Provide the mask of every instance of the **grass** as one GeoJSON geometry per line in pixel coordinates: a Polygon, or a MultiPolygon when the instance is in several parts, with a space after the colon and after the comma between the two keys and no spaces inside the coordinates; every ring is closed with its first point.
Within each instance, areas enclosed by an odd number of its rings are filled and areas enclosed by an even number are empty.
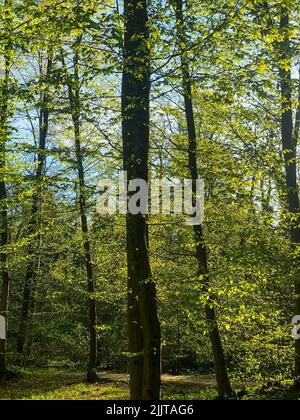
{"type": "MultiPolygon", "coordinates": [[[[92,385],[85,382],[83,372],[72,370],[49,368],[51,369],[28,369],[23,371],[21,375],[12,381],[0,383],[0,400],[125,400],[129,399],[128,375],[101,374],[101,382],[92,385]]],[[[211,380],[207,377],[177,377],[163,376],[162,395],[162,399],[167,400],[213,400],[217,398],[217,392],[215,386],[210,384],[211,380]]],[[[291,388],[291,382],[286,381],[285,383],[277,383],[262,387],[248,387],[247,391],[241,399],[250,400],[299,400],[300,396],[291,388]]]]}
{"type": "Polygon", "coordinates": [[[293,385],[293,381],[287,380],[288,381],[279,382],[256,388],[249,389],[247,396],[247,400],[300,400],[300,393],[294,389],[293,385]]]}
{"type": "Polygon", "coordinates": [[[110,382],[99,383],[92,385],[85,382],[83,373],[70,371],[51,369],[45,370],[27,370],[23,372],[21,376],[11,381],[0,384],[0,400],[120,400],[128,398],[128,386],[123,384],[110,382]]]}
{"type": "MultiPolygon", "coordinates": [[[[129,399],[129,388],[127,375],[120,375],[119,379],[112,375],[100,375],[103,379],[97,384],[89,384],[84,381],[84,373],[76,371],[50,368],[51,369],[44,369],[24,370],[21,375],[12,381],[0,383],[0,400],[124,400],[129,399]]],[[[184,399],[188,400],[203,399],[212,399],[216,397],[216,392],[213,387],[206,389],[194,383],[189,384],[179,379],[177,384],[167,378],[164,381],[162,388],[162,398],[166,400],[177,400],[184,399]]]]}

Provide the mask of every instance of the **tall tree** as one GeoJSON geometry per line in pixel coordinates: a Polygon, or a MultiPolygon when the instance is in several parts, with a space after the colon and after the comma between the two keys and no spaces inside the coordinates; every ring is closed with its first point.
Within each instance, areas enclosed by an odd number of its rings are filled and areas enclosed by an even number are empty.
{"type": "MultiPolygon", "coordinates": [[[[182,85],[188,134],[188,162],[190,175],[193,181],[193,202],[195,207],[197,198],[196,193],[196,181],[199,177],[197,161],[197,139],[192,94],[191,78],[188,59],[187,50],[188,45],[184,22],[183,5],[183,0],[173,0],[176,16],[176,23],[178,42],[180,49],[182,80],[182,85]]],[[[220,398],[229,397],[233,395],[233,391],[229,379],[226,367],[224,354],[213,301],[211,296],[205,307],[205,312],[214,358],[218,390],[220,398]]],[[[201,224],[195,224],[193,227],[197,262],[198,266],[198,274],[199,278],[203,279],[203,292],[208,292],[210,282],[208,264],[207,249],[203,232],[203,228],[201,224]]]]}
{"type": "Polygon", "coordinates": [[[82,148],[81,141],[81,104],[80,89],[81,85],[79,73],[79,54],[82,37],[80,34],[75,41],[73,55],[73,77],[67,76],[70,109],[73,123],[75,144],[76,162],[79,184],[79,207],[81,223],[81,227],[85,257],[85,262],[87,278],[87,284],[89,307],[89,355],[87,375],[87,381],[91,383],[98,381],[98,377],[96,372],[97,368],[97,315],[96,308],[95,285],[92,260],[91,247],[89,236],[89,229],[87,213],[86,192],[86,187],[82,148]]]}
{"type": "MultiPolygon", "coordinates": [[[[281,106],[282,108],[281,115],[282,150],[285,164],[286,191],[290,220],[290,230],[292,249],[291,266],[293,270],[295,278],[295,315],[300,317],[300,255],[299,251],[300,241],[300,206],[297,173],[297,147],[299,132],[299,104],[297,104],[296,121],[294,125],[293,118],[293,92],[292,69],[292,58],[293,56],[290,38],[290,11],[289,6],[283,3],[281,7],[280,30],[282,33],[282,40],[279,44],[279,71],[281,90],[281,106]]],[[[295,380],[296,384],[300,389],[300,339],[295,341],[295,380]]]]}
{"type": "MultiPolygon", "coordinates": [[[[0,255],[2,284],[1,287],[0,314],[4,318],[7,325],[9,295],[9,290],[10,276],[8,270],[8,252],[9,237],[8,216],[7,199],[6,176],[6,148],[9,132],[9,116],[10,112],[9,107],[9,84],[11,64],[11,27],[12,9],[10,0],[5,0],[4,5],[4,12],[2,16],[4,20],[4,46],[3,50],[4,66],[4,71],[1,76],[0,85],[0,219],[0,227],[1,253],[0,255]]],[[[0,377],[5,378],[9,373],[7,367],[6,355],[7,349],[7,340],[0,340],[0,377]]],[[[6,333],[7,335],[7,326],[6,333]]]]}
{"type": "MultiPolygon", "coordinates": [[[[128,214],[126,222],[127,230],[128,297],[128,323],[131,387],[131,399],[159,400],[160,396],[161,370],[160,353],[161,339],[160,324],[157,311],[156,286],[152,278],[149,256],[147,218],[141,214],[128,214]]],[[[150,79],[150,59],[148,17],[147,4],[146,0],[125,0],[124,5],[125,32],[124,37],[124,59],[122,89],[122,126],[124,170],[127,171],[128,182],[134,179],[142,179],[148,182],[149,125],[150,79]]]]}
{"type": "Polygon", "coordinates": [[[44,174],[46,159],[47,138],[49,126],[49,77],[51,72],[53,59],[50,55],[46,61],[46,70],[44,70],[43,59],[39,60],[40,73],[39,88],[39,125],[38,148],[36,161],[35,182],[34,191],[32,199],[29,222],[27,232],[29,238],[28,257],[28,262],[26,271],[20,320],[17,349],[19,353],[24,353],[25,347],[28,323],[30,315],[30,308],[34,299],[32,292],[36,279],[36,244],[40,242],[39,223],[39,212],[42,194],[42,182],[44,174]]]}

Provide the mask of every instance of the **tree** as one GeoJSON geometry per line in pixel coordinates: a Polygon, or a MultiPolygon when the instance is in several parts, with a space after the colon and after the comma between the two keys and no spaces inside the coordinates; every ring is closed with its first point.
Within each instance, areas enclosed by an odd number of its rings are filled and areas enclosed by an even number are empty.
{"type": "MultiPolygon", "coordinates": [[[[0,204],[1,230],[0,234],[1,242],[1,253],[0,257],[2,282],[1,289],[0,315],[4,317],[7,324],[9,297],[9,290],[10,276],[8,270],[8,265],[7,261],[8,257],[9,233],[7,200],[6,175],[6,144],[8,140],[9,132],[10,98],[9,83],[10,85],[11,53],[11,38],[10,33],[11,29],[12,9],[10,0],[5,0],[3,16],[5,33],[3,52],[4,62],[4,71],[2,75],[2,80],[0,80],[0,169],[0,204]]],[[[0,339],[0,379],[9,376],[6,360],[6,351],[7,339],[0,339]]],[[[6,332],[7,335],[7,327],[6,332]]]]}
{"type": "MultiPolygon", "coordinates": [[[[160,396],[160,352],[161,342],[160,323],[158,318],[155,283],[152,278],[149,256],[149,249],[147,219],[143,214],[128,214],[126,222],[127,230],[128,298],[128,324],[131,384],[131,399],[159,400],[160,396]]],[[[124,59],[122,89],[122,126],[124,171],[127,171],[128,182],[134,179],[141,179],[148,182],[149,125],[150,66],[150,57],[147,6],[146,0],[124,0],[124,18],[125,22],[124,37],[124,59]]]]}
{"type": "MultiPolygon", "coordinates": [[[[188,58],[186,51],[187,47],[187,40],[184,26],[183,5],[182,0],[175,0],[176,25],[178,37],[178,43],[180,47],[181,59],[182,85],[188,134],[188,156],[190,177],[193,181],[193,204],[195,207],[197,198],[196,181],[199,177],[197,159],[197,141],[195,121],[192,97],[192,93],[191,78],[189,69],[188,58]]],[[[231,397],[233,393],[230,383],[225,363],[225,359],[215,311],[213,297],[211,296],[205,307],[205,312],[208,325],[210,338],[213,351],[218,389],[220,398],[231,397]]],[[[198,277],[203,283],[203,291],[207,294],[209,287],[209,275],[207,249],[201,224],[195,224],[193,227],[197,263],[198,265],[198,277]]]]}
{"type": "MultiPolygon", "coordinates": [[[[300,316],[300,255],[299,251],[300,243],[300,206],[298,185],[297,172],[297,146],[299,134],[299,122],[300,104],[297,102],[297,109],[295,113],[295,124],[293,120],[293,94],[292,71],[292,49],[290,39],[290,11],[289,6],[283,3],[280,9],[281,14],[280,19],[280,29],[283,39],[279,44],[278,58],[281,93],[281,128],[282,150],[285,166],[286,193],[289,213],[290,213],[290,235],[292,248],[291,261],[291,267],[293,271],[295,280],[295,316],[300,316]]],[[[295,383],[300,389],[300,339],[295,340],[295,383]]]]}
{"type": "Polygon", "coordinates": [[[26,337],[28,322],[30,314],[30,307],[34,307],[34,298],[32,292],[35,285],[36,277],[35,266],[36,268],[36,244],[40,242],[39,223],[39,211],[42,195],[42,182],[45,170],[46,158],[47,139],[49,124],[49,96],[48,92],[49,88],[49,78],[51,73],[53,58],[50,54],[46,61],[46,71],[44,71],[42,58],[39,63],[40,69],[40,77],[39,84],[40,88],[39,109],[39,131],[38,148],[36,162],[35,183],[34,192],[32,197],[31,214],[27,230],[27,234],[29,238],[28,257],[28,262],[26,271],[20,320],[17,349],[19,353],[23,354],[25,350],[26,337]]]}
{"type": "Polygon", "coordinates": [[[73,77],[66,75],[69,98],[70,109],[73,123],[75,144],[76,162],[79,184],[79,205],[83,243],[85,255],[85,262],[86,268],[88,297],[89,305],[89,355],[87,375],[88,382],[92,383],[97,381],[98,377],[96,372],[97,368],[97,316],[96,309],[95,286],[92,260],[91,247],[89,236],[89,228],[87,215],[86,190],[85,176],[83,162],[83,155],[81,143],[81,108],[79,67],[79,54],[82,37],[79,35],[74,43],[73,60],[73,77]]]}

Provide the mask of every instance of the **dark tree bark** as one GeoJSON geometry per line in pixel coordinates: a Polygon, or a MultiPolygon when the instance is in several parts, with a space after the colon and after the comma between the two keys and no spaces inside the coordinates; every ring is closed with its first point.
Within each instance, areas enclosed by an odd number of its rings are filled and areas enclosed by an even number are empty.
{"type": "MultiPolygon", "coordinates": [[[[279,70],[281,86],[281,95],[282,109],[281,116],[282,138],[282,149],[284,157],[285,167],[286,190],[287,202],[291,220],[290,225],[290,230],[292,250],[291,255],[291,266],[293,270],[295,278],[295,315],[300,315],[300,258],[299,254],[300,234],[300,215],[299,194],[297,180],[297,163],[296,156],[299,131],[299,119],[300,115],[299,108],[296,113],[296,124],[293,123],[292,79],[291,71],[292,59],[291,46],[289,34],[290,27],[289,22],[289,11],[286,7],[282,7],[281,12],[280,28],[284,35],[284,40],[280,43],[279,56],[279,60],[282,60],[289,65],[284,67],[280,66],[279,70]]],[[[295,340],[295,383],[300,389],[300,340],[295,340]]]]}
{"type": "MultiPolygon", "coordinates": [[[[160,396],[161,368],[160,353],[161,339],[160,324],[157,311],[156,287],[151,274],[148,246],[148,230],[146,217],[140,214],[136,215],[128,214],[127,219],[127,252],[128,274],[128,326],[130,361],[130,375],[131,379],[130,392],[132,400],[158,400],[160,396]]],[[[125,28],[124,41],[124,62],[122,88],[122,125],[124,168],[127,173],[128,181],[138,178],[148,182],[149,122],[150,72],[150,59],[147,6],[146,0],[125,0],[124,5],[125,28]]]]}
{"type": "Polygon", "coordinates": [[[96,371],[97,371],[97,320],[94,277],[92,261],[91,248],[89,237],[89,228],[87,216],[86,195],[86,189],[85,176],[83,162],[83,155],[81,143],[81,125],[80,108],[81,104],[80,91],[79,66],[79,47],[82,39],[79,36],[74,47],[73,70],[74,70],[73,79],[68,77],[68,83],[69,99],[74,131],[75,147],[79,185],[79,205],[83,243],[87,278],[87,288],[89,295],[89,356],[87,374],[87,382],[92,383],[99,381],[96,371]]]}
{"type": "MultiPolygon", "coordinates": [[[[9,241],[7,199],[7,194],[5,178],[6,164],[6,143],[8,138],[9,122],[9,78],[11,62],[11,52],[9,42],[7,42],[4,49],[4,73],[2,81],[0,81],[0,219],[0,230],[1,228],[0,237],[1,242],[0,265],[2,282],[1,286],[0,315],[4,317],[7,325],[9,294],[9,288],[10,278],[7,265],[7,249],[9,241]]],[[[0,340],[0,378],[5,379],[9,374],[7,367],[6,355],[7,345],[7,339],[4,340],[0,340]]],[[[10,19],[9,15],[11,6],[10,0],[6,0],[4,5],[5,9],[5,25],[8,32],[10,25],[10,19]]]]}
{"type": "MultiPolygon", "coordinates": [[[[43,89],[40,93],[39,129],[39,140],[37,156],[37,166],[35,176],[35,188],[32,200],[31,211],[27,234],[30,239],[28,250],[28,262],[26,272],[20,320],[17,348],[19,353],[24,353],[28,326],[30,315],[30,308],[34,307],[33,289],[36,279],[36,243],[39,243],[40,238],[39,231],[39,209],[41,200],[42,188],[42,180],[45,166],[46,158],[45,154],[46,150],[46,143],[49,125],[49,101],[47,89],[43,89]]],[[[42,63],[41,62],[40,75],[40,82],[41,82],[50,75],[52,66],[52,58],[47,58],[47,66],[45,76],[43,73],[42,63]]]]}
{"type": "MultiPolygon", "coordinates": [[[[184,25],[183,6],[182,0],[172,0],[175,8],[177,33],[178,40],[181,50],[181,61],[182,81],[185,110],[188,133],[188,155],[190,176],[195,182],[198,178],[197,155],[197,142],[192,95],[191,81],[187,54],[185,52],[187,41],[184,25]]],[[[205,307],[205,314],[209,329],[209,333],[214,357],[216,376],[218,387],[219,397],[221,398],[233,396],[233,391],[229,379],[226,367],[223,349],[217,322],[216,314],[212,298],[205,307]]],[[[202,225],[198,224],[193,226],[194,232],[194,238],[196,246],[196,256],[198,268],[198,276],[203,278],[203,291],[207,294],[210,282],[209,275],[207,252],[202,225]]],[[[196,198],[196,183],[193,183],[194,206],[196,198]]]]}

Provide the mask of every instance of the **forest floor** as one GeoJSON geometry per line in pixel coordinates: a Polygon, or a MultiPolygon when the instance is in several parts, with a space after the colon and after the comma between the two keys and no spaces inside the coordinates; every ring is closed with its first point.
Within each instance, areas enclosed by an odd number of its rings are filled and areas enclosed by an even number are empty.
{"type": "MultiPolygon", "coordinates": [[[[83,373],[78,371],[59,369],[35,369],[33,370],[24,370],[20,376],[10,382],[0,383],[0,400],[125,400],[129,398],[129,391],[128,386],[129,378],[127,374],[105,373],[99,373],[101,379],[99,383],[91,385],[83,381],[83,373]]],[[[162,398],[165,400],[211,400],[217,398],[216,385],[213,375],[193,376],[179,376],[163,375],[162,382],[162,398]]],[[[268,387],[258,387],[250,386],[242,399],[254,399],[283,400],[300,399],[300,396],[291,391],[290,384],[286,383],[285,385],[279,384],[274,384],[268,387]]]]}

